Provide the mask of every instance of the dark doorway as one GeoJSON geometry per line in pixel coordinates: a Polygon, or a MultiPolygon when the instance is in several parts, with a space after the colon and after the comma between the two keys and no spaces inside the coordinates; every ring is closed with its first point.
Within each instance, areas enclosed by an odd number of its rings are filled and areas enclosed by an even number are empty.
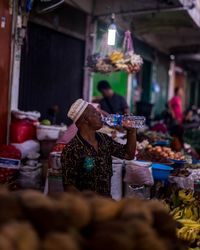
{"type": "Polygon", "coordinates": [[[47,28],[33,23],[29,23],[28,28],[28,34],[27,39],[23,47],[22,54],[20,81],[19,108],[26,111],[31,110],[35,110],[40,111],[43,119],[47,118],[48,109],[54,105],[58,105],[60,109],[57,122],[59,123],[66,122],[66,114],[69,107],[74,100],[82,96],[83,75],[84,59],[84,49],[85,45],[84,41],[70,37],[47,28]]]}
{"type": "Polygon", "coordinates": [[[197,83],[194,81],[191,82],[190,95],[190,106],[195,105],[195,99],[196,93],[197,87],[196,89],[197,83]]]}

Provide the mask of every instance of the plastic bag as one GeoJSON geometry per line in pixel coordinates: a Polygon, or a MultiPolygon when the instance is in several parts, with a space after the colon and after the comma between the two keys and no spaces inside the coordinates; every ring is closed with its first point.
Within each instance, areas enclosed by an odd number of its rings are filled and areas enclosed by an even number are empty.
{"type": "Polygon", "coordinates": [[[0,157],[5,158],[16,159],[20,160],[21,158],[21,153],[15,146],[11,145],[0,145],[0,157]]]}
{"type": "Polygon", "coordinates": [[[111,180],[111,195],[114,200],[120,200],[122,197],[122,176],[124,161],[113,157],[112,164],[113,174],[111,180]]]}
{"type": "Polygon", "coordinates": [[[187,189],[185,190],[189,189],[193,190],[194,188],[194,178],[193,180],[192,176],[184,177],[180,177],[170,176],[169,178],[169,182],[177,185],[177,187],[183,189],[187,189]]]}
{"type": "Polygon", "coordinates": [[[20,168],[20,171],[18,180],[20,187],[25,188],[30,188],[39,189],[41,185],[41,167],[42,165],[40,163],[35,166],[32,166],[26,165],[20,168]]]}
{"type": "Polygon", "coordinates": [[[11,143],[22,143],[28,140],[32,140],[36,139],[36,127],[33,122],[27,119],[23,120],[18,120],[16,119],[11,122],[10,131],[10,139],[11,143]]]}
{"type": "Polygon", "coordinates": [[[27,112],[18,110],[14,110],[13,109],[12,114],[16,119],[20,119],[20,120],[24,119],[28,119],[31,120],[36,121],[40,118],[41,114],[39,112],[35,111],[29,111],[27,112]]]}
{"type": "Polygon", "coordinates": [[[13,146],[11,145],[0,145],[0,183],[3,184],[10,181],[13,177],[17,174],[19,166],[20,166],[21,162],[20,163],[21,157],[21,152],[13,146]]]}
{"type": "Polygon", "coordinates": [[[36,153],[40,151],[40,145],[38,141],[34,140],[30,140],[26,141],[22,143],[13,143],[13,144],[16,148],[20,150],[23,159],[27,157],[28,155],[32,153],[36,153]]]}
{"type": "Polygon", "coordinates": [[[135,161],[127,161],[126,164],[126,171],[124,179],[125,182],[129,184],[141,186],[141,185],[145,185],[152,186],[154,183],[152,173],[150,167],[149,169],[150,163],[139,163],[135,161]]]}

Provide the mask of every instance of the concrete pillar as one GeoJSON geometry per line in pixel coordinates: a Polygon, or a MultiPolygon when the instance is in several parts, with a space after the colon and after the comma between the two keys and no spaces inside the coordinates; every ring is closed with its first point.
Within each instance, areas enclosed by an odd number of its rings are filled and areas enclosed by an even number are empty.
{"type": "Polygon", "coordinates": [[[89,55],[93,54],[95,52],[94,50],[96,42],[96,20],[95,22],[92,18],[92,16],[88,15],[87,20],[86,32],[86,36],[85,41],[86,41],[85,48],[85,58],[84,77],[83,94],[83,98],[88,101],[91,101],[92,97],[92,75],[88,68],[86,67],[87,63],[87,59],[89,55]]]}

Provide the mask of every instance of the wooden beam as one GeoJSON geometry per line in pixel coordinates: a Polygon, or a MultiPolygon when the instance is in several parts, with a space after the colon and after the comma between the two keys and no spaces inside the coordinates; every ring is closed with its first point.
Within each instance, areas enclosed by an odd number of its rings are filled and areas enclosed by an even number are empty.
{"type": "Polygon", "coordinates": [[[1,88],[0,101],[0,143],[6,143],[7,133],[8,118],[9,108],[9,95],[10,69],[11,47],[11,37],[12,21],[12,17],[10,13],[9,5],[9,1],[7,0],[1,0],[0,3],[0,84],[1,88]]]}

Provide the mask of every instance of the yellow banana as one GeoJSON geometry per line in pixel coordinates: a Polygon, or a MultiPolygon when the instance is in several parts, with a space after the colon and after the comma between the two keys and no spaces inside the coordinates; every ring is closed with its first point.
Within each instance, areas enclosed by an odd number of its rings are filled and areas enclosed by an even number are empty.
{"type": "Polygon", "coordinates": [[[186,238],[184,236],[188,230],[188,228],[187,227],[183,227],[179,229],[178,228],[177,233],[178,237],[184,239],[182,238],[186,238]]]}
{"type": "Polygon", "coordinates": [[[188,191],[184,190],[180,190],[178,196],[179,194],[179,199],[181,199],[184,203],[187,202],[193,202],[195,199],[193,195],[193,192],[190,191],[191,192],[187,193],[188,191]]]}
{"type": "Polygon", "coordinates": [[[186,235],[186,240],[192,242],[194,242],[196,240],[197,232],[193,229],[190,228],[187,232],[186,235]]]}
{"type": "Polygon", "coordinates": [[[109,58],[111,58],[109,59],[113,62],[111,63],[115,63],[120,60],[123,59],[123,55],[124,57],[123,53],[116,51],[112,52],[112,53],[109,58]]]}
{"type": "Polygon", "coordinates": [[[184,209],[184,218],[187,219],[191,219],[192,215],[193,217],[193,212],[191,206],[186,206],[184,209]]]}
{"type": "Polygon", "coordinates": [[[180,239],[190,242],[194,242],[196,240],[198,231],[197,231],[194,229],[190,228],[186,226],[182,227],[182,228],[177,230],[177,235],[180,239]]]}
{"type": "Polygon", "coordinates": [[[200,225],[200,224],[197,223],[197,222],[190,219],[182,219],[178,220],[180,223],[185,224],[190,224],[188,225],[192,224],[191,225],[195,224],[200,225]]]}
{"type": "Polygon", "coordinates": [[[175,220],[178,220],[182,218],[183,214],[183,210],[180,210],[176,212],[173,217],[175,220]]]}
{"type": "Polygon", "coordinates": [[[170,213],[171,216],[172,214],[172,216],[177,213],[180,209],[180,207],[177,207],[173,209],[170,213]]]}
{"type": "Polygon", "coordinates": [[[199,210],[197,206],[193,205],[192,204],[193,216],[193,218],[196,222],[199,218],[199,210]]]}

